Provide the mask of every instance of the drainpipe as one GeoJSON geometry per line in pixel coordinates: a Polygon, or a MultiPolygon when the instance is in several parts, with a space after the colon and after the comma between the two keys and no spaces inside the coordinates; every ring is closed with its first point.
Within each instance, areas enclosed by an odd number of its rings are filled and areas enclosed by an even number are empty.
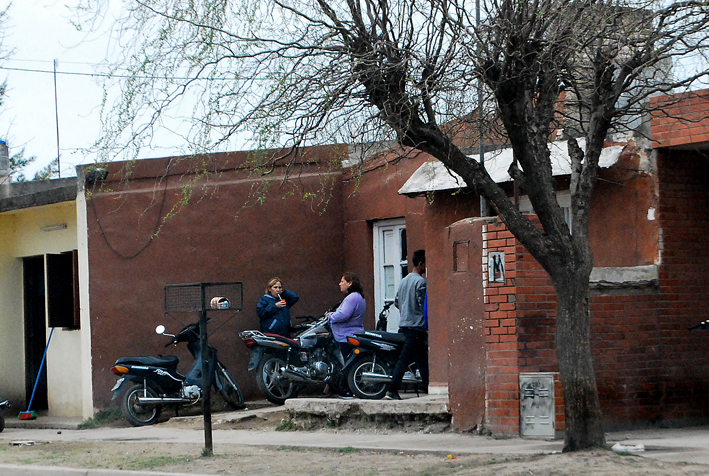
{"type": "Polygon", "coordinates": [[[9,156],[8,145],[4,140],[0,140],[0,198],[5,198],[10,196],[11,190],[11,174],[9,156]]]}

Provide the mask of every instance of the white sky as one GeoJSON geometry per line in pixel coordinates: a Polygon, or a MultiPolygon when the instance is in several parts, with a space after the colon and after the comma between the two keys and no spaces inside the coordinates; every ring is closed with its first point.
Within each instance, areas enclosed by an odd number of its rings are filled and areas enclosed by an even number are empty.
{"type": "MultiPolygon", "coordinates": [[[[69,14],[64,1],[50,0],[15,0],[9,12],[9,17],[4,26],[5,31],[4,48],[14,50],[10,58],[0,64],[0,78],[7,80],[8,92],[0,116],[0,136],[7,139],[11,154],[25,147],[25,156],[37,156],[36,161],[23,171],[31,179],[35,171],[44,167],[57,157],[57,126],[54,91],[53,60],[58,60],[57,70],[84,73],[94,73],[92,66],[105,58],[105,49],[93,43],[80,44],[85,35],[77,32],[67,19],[69,14]],[[48,71],[48,73],[21,71],[15,69],[48,71]]],[[[91,160],[79,150],[90,146],[99,134],[97,108],[101,99],[101,90],[95,78],[88,76],[57,74],[57,94],[61,177],[75,175],[74,166],[91,160]]]]}
{"type": "MultiPolygon", "coordinates": [[[[0,80],[7,80],[8,91],[4,105],[0,112],[0,137],[7,140],[12,155],[24,147],[26,157],[36,155],[36,161],[24,170],[25,176],[30,180],[36,171],[45,167],[57,157],[57,126],[58,122],[61,177],[75,176],[75,165],[94,162],[95,156],[87,155],[83,149],[90,147],[100,135],[99,115],[102,93],[101,78],[87,75],[107,71],[99,66],[107,60],[107,43],[105,35],[78,32],[68,21],[73,15],[67,6],[77,4],[78,0],[13,0],[8,19],[4,25],[5,37],[2,44],[6,50],[13,50],[11,57],[0,64],[0,80]],[[57,110],[55,106],[53,60],[57,60],[57,110]],[[19,71],[34,70],[46,72],[19,71]]],[[[179,151],[162,150],[160,156],[179,151]]],[[[111,0],[111,5],[120,6],[121,2],[111,0]]],[[[0,0],[3,9],[9,2],[0,0]]]]}

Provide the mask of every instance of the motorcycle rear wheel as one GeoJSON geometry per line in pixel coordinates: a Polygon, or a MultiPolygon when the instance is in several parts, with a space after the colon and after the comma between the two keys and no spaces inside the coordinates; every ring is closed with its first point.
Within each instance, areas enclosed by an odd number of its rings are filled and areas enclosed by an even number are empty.
{"type": "Polygon", "coordinates": [[[219,363],[216,373],[216,377],[219,382],[219,386],[221,387],[220,394],[227,404],[234,409],[243,409],[245,406],[243,395],[242,393],[233,380],[228,374],[225,368],[219,363]]]}
{"type": "Polygon", "coordinates": [[[296,397],[300,387],[292,381],[282,378],[278,374],[279,369],[285,366],[285,361],[279,357],[272,355],[265,354],[262,358],[257,368],[256,379],[257,386],[266,399],[277,405],[283,405],[287,399],[296,397]]]}
{"type": "Polygon", "coordinates": [[[2,432],[3,431],[5,427],[5,422],[4,417],[1,412],[0,415],[0,432],[2,432]]]}
{"type": "Polygon", "coordinates": [[[387,362],[380,359],[375,360],[373,355],[367,355],[354,363],[350,369],[347,379],[350,389],[355,396],[362,399],[382,399],[385,395],[388,387],[388,383],[371,383],[363,381],[362,374],[368,372],[386,375],[391,375],[391,367],[387,362]]]}
{"type": "Polygon", "coordinates": [[[136,384],[124,392],[121,402],[121,410],[126,420],[133,426],[144,426],[151,425],[157,422],[160,416],[162,409],[160,405],[151,404],[149,405],[143,405],[139,404],[137,398],[147,392],[148,397],[157,398],[156,392],[148,386],[147,391],[142,384],[136,384]]]}

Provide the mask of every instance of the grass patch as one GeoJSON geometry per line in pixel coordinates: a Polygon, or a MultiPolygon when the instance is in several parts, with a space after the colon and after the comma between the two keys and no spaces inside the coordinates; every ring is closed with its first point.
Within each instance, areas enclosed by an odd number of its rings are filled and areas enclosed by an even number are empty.
{"type": "Polygon", "coordinates": [[[179,458],[168,456],[151,456],[141,457],[143,456],[133,459],[126,459],[118,464],[118,467],[124,470],[151,470],[157,468],[173,465],[182,465],[190,462],[192,458],[184,457],[179,457],[179,458]]]}
{"type": "Polygon", "coordinates": [[[280,423],[275,427],[275,431],[290,431],[294,429],[294,425],[292,420],[288,419],[282,419],[280,423]]]}
{"type": "Polygon", "coordinates": [[[116,407],[98,411],[94,416],[85,420],[79,425],[79,429],[89,429],[102,427],[119,420],[123,418],[120,408],[116,407]]]}
{"type": "Polygon", "coordinates": [[[300,452],[305,451],[304,448],[296,446],[283,445],[278,448],[278,451],[285,451],[300,452]]]}
{"type": "Polygon", "coordinates": [[[347,453],[354,453],[360,450],[356,449],[358,448],[350,447],[346,447],[338,449],[339,453],[349,454],[347,453]]]}

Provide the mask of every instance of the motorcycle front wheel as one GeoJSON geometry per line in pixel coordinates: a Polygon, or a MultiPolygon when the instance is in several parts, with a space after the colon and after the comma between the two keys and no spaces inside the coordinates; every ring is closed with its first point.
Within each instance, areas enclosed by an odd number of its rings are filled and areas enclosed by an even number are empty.
{"type": "Polygon", "coordinates": [[[233,380],[228,374],[226,370],[219,362],[216,373],[216,379],[218,380],[220,389],[219,392],[222,397],[228,405],[234,409],[243,409],[245,406],[244,399],[242,393],[233,380]]]}
{"type": "Polygon", "coordinates": [[[121,410],[126,420],[133,426],[144,426],[151,425],[157,422],[161,413],[161,406],[153,404],[138,404],[138,398],[146,395],[155,399],[157,395],[155,391],[149,387],[146,389],[142,384],[137,384],[125,391],[121,403],[121,410]]]}
{"type": "Polygon", "coordinates": [[[286,399],[296,397],[299,389],[293,381],[280,377],[280,368],[285,367],[285,361],[282,359],[273,355],[265,354],[262,358],[257,368],[256,379],[257,386],[266,399],[277,405],[283,405],[286,399]]]}
{"type": "Polygon", "coordinates": [[[362,399],[380,399],[385,396],[388,386],[388,382],[368,382],[363,379],[363,373],[372,373],[391,376],[391,369],[388,363],[377,358],[376,361],[372,355],[367,355],[352,364],[347,379],[350,389],[355,396],[362,399]]]}

